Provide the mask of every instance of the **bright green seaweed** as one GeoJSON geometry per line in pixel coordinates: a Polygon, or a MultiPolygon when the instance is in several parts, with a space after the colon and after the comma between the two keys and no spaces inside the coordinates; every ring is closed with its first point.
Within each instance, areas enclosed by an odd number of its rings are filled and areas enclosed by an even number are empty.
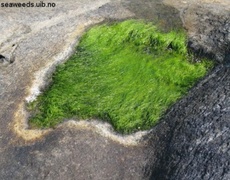
{"type": "Polygon", "coordinates": [[[174,103],[185,94],[194,84],[198,79],[205,75],[212,64],[206,60],[196,63],[192,63],[192,55],[188,54],[186,46],[186,38],[184,33],[180,32],[160,33],[154,25],[136,20],[128,20],[120,23],[114,23],[111,25],[99,25],[90,29],[82,38],[80,43],[77,48],[75,54],[65,63],[58,66],[53,76],[51,85],[36,101],[29,104],[29,108],[31,112],[30,125],[38,127],[52,127],[66,119],[70,118],[81,119],[98,119],[109,121],[118,132],[125,133],[148,129],[156,123],[169,106],[174,103]]]}

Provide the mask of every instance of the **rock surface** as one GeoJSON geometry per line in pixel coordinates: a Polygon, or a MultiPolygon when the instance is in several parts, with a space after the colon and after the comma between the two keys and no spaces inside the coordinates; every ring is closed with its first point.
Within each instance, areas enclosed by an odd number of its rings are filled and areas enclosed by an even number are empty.
{"type": "MultiPolygon", "coordinates": [[[[142,1],[136,0],[69,0],[63,1],[55,0],[56,8],[6,8],[0,7],[1,32],[0,43],[0,54],[5,57],[11,59],[13,53],[14,63],[0,63],[0,176],[2,180],[18,179],[135,179],[230,179],[230,129],[229,125],[230,113],[230,80],[228,64],[230,51],[230,24],[229,20],[230,4],[229,0],[146,0],[142,1]],[[54,70],[57,64],[65,61],[71,54],[82,33],[91,25],[111,19],[125,19],[130,17],[143,18],[158,23],[164,30],[177,29],[183,26],[187,31],[189,39],[189,46],[199,54],[211,57],[223,64],[218,66],[189,92],[186,97],[171,107],[158,125],[148,132],[143,132],[127,136],[120,136],[112,132],[107,124],[96,122],[80,122],[68,121],[54,129],[42,130],[31,130],[27,128],[25,105],[26,101],[33,100],[49,81],[49,76],[54,70]]],[[[0,0],[0,5],[10,0],[0,0]]],[[[24,0],[20,2],[28,2],[24,0]]],[[[33,0],[29,2],[37,2],[33,0]]]]}

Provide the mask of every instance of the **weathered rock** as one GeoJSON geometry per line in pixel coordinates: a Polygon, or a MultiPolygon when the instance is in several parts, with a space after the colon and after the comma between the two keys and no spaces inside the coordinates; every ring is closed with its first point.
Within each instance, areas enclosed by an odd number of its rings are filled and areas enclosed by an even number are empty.
{"type": "Polygon", "coordinates": [[[211,56],[209,57],[213,57],[218,61],[222,63],[226,55],[230,53],[230,38],[228,37],[230,33],[230,22],[229,18],[230,14],[230,11],[224,11],[220,8],[217,6],[212,6],[208,5],[210,6],[195,6],[187,11],[185,13],[185,18],[189,17],[190,18],[192,17],[191,13],[195,14],[194,13],[196,10],[196,14],[194,18],[196,19],[197,23],[194,28],[198,31],[193,34],[195,35],[191,35],[189,42],[190,47],[200,54],[207,54],[211,56]]]}
{"type": "Polygon", "coordinates": [[[229,38],[230,33],[229,14],[230,4],[226,0],[218,4],[207,1],[201,4],[187,3],[185,9],[171,1],[170,4],[176,7],[180,10],[183,24],[187,31],[189,36],[189,43],[190,47],[201,55],[212,57],[219,62],[224,62],[224,64],[217,67],[206,77],[192,89],[186,97],[172,107],[159,125],[152,130],[152,134],[147,137],[157,137],[158,141],[155,138],[151,139],[153,148],[160,144],[158,155],[159,159],[155,159],[151,179],[223,179],[225,180],[230,179],[230,147],[229,143],[230,137],[230,131],[229,120],[230,110],[229,106],[230,98],[229,89],[230,85],[229,80],[230,71],[228,67],[229,65],[229,50],[230,45],[229,38]]]}
{"type": "MultiPolygon", "coordinates": [[[[159,157],[161,157],[156,167],[153,168],[152,179],[222,179],[226,180],[230,178],[230,165],[229,156],[230,148],[229,144],[230,136],[230,127],[229,122],[230,114],[229,101],[230,103],[229,85],[230,69],[223,66],[216,68],[214,71],[194,88],[190,92],[188,96],[172,107],[162,122],[156,129],[152,130],[152,135],[153,137],[157,136],[161,141],[163,151],[159,152],[159,157]]],[[[154,148],[157,145],[154,139],[152,142],[154,148]]]]}
{"type": "Polygon", "coordinates": [[[166,3],[171,5],[177,8],[180,12],[181,20],[182,18],[184,28],[187,30],[189,38],[189,47],[195,51],[199,55],[205,55],[211,58],[213,58],[220,63],[224,61],[225,58],[230,52],[230,2],[226,0],[221,1],[215,0],[201,0],[186,2],[188,1],[180,1],[176,2],[172,1],[166,0],[166,3]],[[178,5],[179,2],[185,5],[178,5]]]}

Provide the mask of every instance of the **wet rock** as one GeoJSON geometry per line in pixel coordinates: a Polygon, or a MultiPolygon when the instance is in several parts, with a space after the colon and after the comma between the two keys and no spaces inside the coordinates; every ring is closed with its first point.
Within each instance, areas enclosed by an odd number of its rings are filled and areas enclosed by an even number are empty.
{"type": "Polygon", "coordinates": [[[210,6],[206,7],[200,6],[202,7],[196,7],[192,8],[191,8],[190,12],[187,11],[185,16],[187,16],[191,17],[191,13],[194,13],[195,10],[196,12],[196,18],[195,16],[197,22],[196,26],[196,30],[197,30],[196,34],[190,36],[190,43],[191,41],[190,47],[199,53],[207,54],[211,57],[214,57],[217,61],[222,62],[224,61],[225,55],[226,55],[230,53],[230,41],[228,37],[230,33],[230,21],[229,19],[230,13],[225,11],[221,12],[222,13],[218,12],[218,8],[216,6],[214,7],[210,6]]]}
{"type": "Polygon", "coordinates": [[[223,179],[225,180],[230,179],[230,146],[229,142],[230,138],[230,133],[229,118],[230,118],[229,105],[230,94],[229,93],[230,81],[229,61],[230,43],[229,39],[230,25],[229,21],[230,3],[226,1],[216,3],[213,1],[174,1],[170,0],[165,3],[178,9],[183,25],[189,36],[188,45],[199,56],[204,56],[213,59],[222,65],[218,66],[190,91],[186,97],[174,105],[166,114],[161,121],[145,138],[149,140],[149,147],[152,147],[153,152],[149,149],[150,160],[146,169],[146,174],[151,173],[150,179],[156,180],[161,179],[223,179]]]}
{"type": "Polygon", "coordinates": [[[153,169],[152,179],[222,179],[227,180],[230,176],[230,160],[229,162],[230,154],[230,147],[229,143],[230,137],[230,128],[229,123],[230,113],[228,104],[230,95],[226,87],[230,86],[229,79],[230,71],[224,67],[220,69],[207,83],[203,84],[202,83],[192,90],[187,97],[174,106],[164,119],[164,125],[160,123],[158,128],[151,133],[158,135],[159,128],[167,129],[167,135],[165,136],[161,135],[161,139],[165,143],[164,147],[164,151],[161,151],[161,159],[157,167],[153,169]],[[201,112],[199,108],[201,106],[206,107],[201,112]]]}

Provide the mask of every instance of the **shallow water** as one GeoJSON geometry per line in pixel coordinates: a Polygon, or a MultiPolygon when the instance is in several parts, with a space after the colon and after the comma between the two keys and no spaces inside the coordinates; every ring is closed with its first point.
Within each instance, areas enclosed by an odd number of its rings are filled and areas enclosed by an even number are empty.
{"type": "Polygon", "coordinates": [[[176,9],[170,6],[168,6],[162,3],[162,0],[145,0],[141,1],[137,0],[123,0],[123,5],[128,9],[135,14],[136,18],[144,19],[147,20],[151,21],[155,23],[164,31],[168,31],[182,28],[182,22],[180,18],[179,11],[176,9]]]}

